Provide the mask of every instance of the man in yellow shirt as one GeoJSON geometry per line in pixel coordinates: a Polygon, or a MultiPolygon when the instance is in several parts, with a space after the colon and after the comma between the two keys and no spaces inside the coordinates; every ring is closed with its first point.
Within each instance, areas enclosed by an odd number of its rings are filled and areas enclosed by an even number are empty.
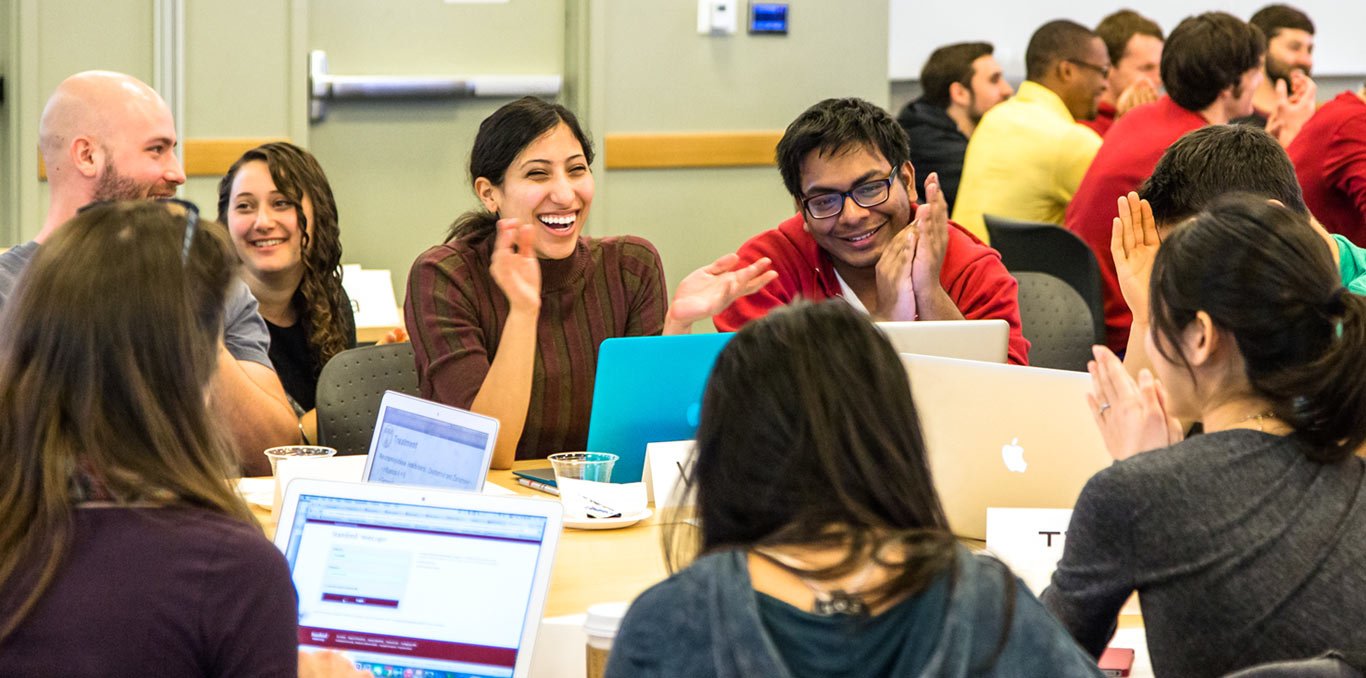
{"type": "Polygon", "coordinates": [[[1027,79],[1013,98],[993,108],[983,117],[967,147],[959,192],[952,219],[987,241],[983,214],[1061,225],[1067,208],[1102,140],[1095,132],[1075,122],[1095,118],[1100,97],[1106,91],[1111,64],[1105,44],[1095,33],[1072,21],[1058,20],[1043,25],[1033,34],[1026,51],[1027,79]]]}

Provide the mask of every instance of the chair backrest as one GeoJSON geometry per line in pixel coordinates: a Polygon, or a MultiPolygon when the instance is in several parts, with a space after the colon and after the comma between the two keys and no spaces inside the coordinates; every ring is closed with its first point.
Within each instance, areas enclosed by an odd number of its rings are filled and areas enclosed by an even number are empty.
{"type": "Polygon", "coordinates": [[[412,347],[408,342],[397,343],[362,347],[343,351],[332,358],[322,369],[317,386],[317,417],[319,444],[335,448],[339,455],[364,454],[368,452],[383,391],[392,390],[414,396],[420,395],[412,347]]]}
{"type": "Polygon", "coordinates": [[[1010,273],[1028,271],[1047,273],[1064,281],[1076,290],[1091,310],[1096,343],[1105,343],[1104,304],[1099,266],[1095,254],[1086,243],[1072,232],[1053,224],[1015,220],[991,215],[983,215],[991,246],[1001,254],[1003,263],[1010,273]]]}
{"type": "Polygon", "coordinates": [[[1019,284],[1018,296],[1023,335],[1030,341],[1029,362],[1031,366],[1083,371],[1091,357],[1091,347],[1096,340],[1091,312],[1087,304],[1076,290],[1060,279],[1050,274],[1037,272],[1019,272],[1014,274],[1019,284]]]}

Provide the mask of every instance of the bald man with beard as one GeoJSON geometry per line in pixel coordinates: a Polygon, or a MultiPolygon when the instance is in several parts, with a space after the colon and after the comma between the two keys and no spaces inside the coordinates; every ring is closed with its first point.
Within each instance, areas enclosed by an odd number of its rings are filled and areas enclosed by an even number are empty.
{"type": "MultiPolygon", "coordinates": [[[[126,74],[91,70],[68,77],[58,87],[46,104],[39,128],[39,144],[48,176],[50,199],[47,220],[34,240],[0,254],[0,307],[15,287],[25,267],[39,247],[83,206],[98,201],[170,198],[186,177],[174,152],[177,142],[173,118],[164,100],[148,85],[126,74]]],[[[218,367],[210,388],[211,405],[233,440],[244,475],[268,475],[269,463],[262,453],[267,447],[298,443],[300,428],[268,356],[269,336],[249,289],[238,279],[229,291],[224,320],[224,335],[219,354],[218,367]]],[[[118,290],[110,290],[110,303],[117,303],[118,290]]]]}

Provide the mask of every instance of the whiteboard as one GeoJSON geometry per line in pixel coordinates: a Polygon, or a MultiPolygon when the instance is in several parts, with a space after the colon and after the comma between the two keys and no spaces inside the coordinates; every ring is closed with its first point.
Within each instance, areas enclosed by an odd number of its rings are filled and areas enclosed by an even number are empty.
{"type": "MultiPolygon", "coordinates": [[[[889,74],[891,80],[916,80],[927,56],[938,46],[962,41],[989,41],[995,46],[995,55],[1010,80],[1024,79],[1024,53],[1032,32],[1047,21],[1065,17],[1092,28],[1105,16],[1121,8],[1131,8],[1157,21],[1167,34],[1185,17],[1204,11],[1221,10],[1245,19],[1262,7],[1278,0],[1210,0],[1194,3],[1181,0],[1152,0],[1136,1],[1106,0],[1084,3],[1073,0],[890,0],[889,27],[889,74]]],[[[1314,74],[1327,75],[1366,75],[1366,43],[1361,34],[1366,28],[1366,0],[1291,0],[1287,2],[1308,14],[1316,26],[1314,74]]]]}

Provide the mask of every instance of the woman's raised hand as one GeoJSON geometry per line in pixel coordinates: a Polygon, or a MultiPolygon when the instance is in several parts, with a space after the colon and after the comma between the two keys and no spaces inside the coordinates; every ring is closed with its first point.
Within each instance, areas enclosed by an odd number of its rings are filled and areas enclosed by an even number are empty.
{"type": "Polygon", "coordinates": [[[541,297],[541,271],[534,247],[534,230],[531,225],[522,223],[517,219],[503,219],[498,221],[496,238],[491,258],[490,272],[495,282],[507,297],[511,311],[539,312],[541,297]]]}
{"type": "Polygon", "coordinates": [[[749,265],[735,270],[731,270],[740,258],[731,252],[719,258],[711,264],[695,270],[679,284],[667,315],[664,334],[688,333],[693,322],[714,316],[726,308],[738,298],[755,292],[777,277],[777,272],[769,269],[771,262],[766,256],[749,265]]]}
{"type": "Polygon", "coordinates": [[[1167,399],[1165,390],[1147,369],[1141,370],[1137,380],[1130,376],[1114,353],[1104,346],[1096,346],[1092,348],[1095,359],[1087,364],[1092,382],[1092,391],[1086,397],[1111,457],[1119,461],[1138,453],[1171,445],[1184,439],[1180,421],[1166,413],[1167,399]]]}
{"type": "Polygon", "coordinates": [[[1140,199],[1137,193],[1132,191],[1118,199],[1118,216],[1113,220],[1112,235],[1110,247],[1122,296],[1132,312],[1135,323],[1145,324],[1148,317],[1148,287],[1154,262],[1161,242],[1151,207],[1147,200],[1140,199]]]}

